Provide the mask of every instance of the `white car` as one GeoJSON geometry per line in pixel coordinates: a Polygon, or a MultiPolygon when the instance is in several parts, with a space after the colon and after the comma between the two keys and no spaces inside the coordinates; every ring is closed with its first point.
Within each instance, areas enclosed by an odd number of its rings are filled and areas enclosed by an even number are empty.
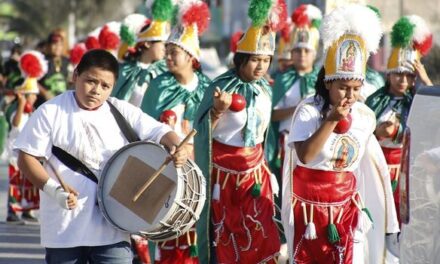
{"type": "Polygon", "coordinates": [[[423,87],[416,93],[407,121],[407,129],[405,134],[404,149],[402,160],[402,170],[400,178],[401,214],[402,225],[400,239],[400,263],[408,264],[429,263],[440,263],[440,87],[423,87]]]}

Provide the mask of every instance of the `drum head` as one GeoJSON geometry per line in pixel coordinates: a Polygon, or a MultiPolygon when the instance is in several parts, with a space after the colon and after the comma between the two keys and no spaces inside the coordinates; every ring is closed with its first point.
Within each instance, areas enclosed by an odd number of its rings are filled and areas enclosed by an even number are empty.
{"type": "Polygon", "coordinates": [[[118,229],[132,233],[146,232],[153,231],[159,226],[162,219],[169,217],[171,207],[176,196],[181,193],[183,188],[181,184],[177,184],[178,180],[176,168],[174,167],[173,163],[169,163],[158,180],[154,181],[150,186],[140,197],[136,203],[130,204],[135,194],[147,180],[149,176],[146,172],[137,170],[133,171],[133,167],[130,162],[135,161],[137,165],[143,163],[151,167],[153,172],[161,166],[168,154],[161,146],[151,142],[135,142],[125,146],[115,153],[107,163],[103,170],[98,186],[98,198],[99,206],[106,219],[118,229]],[[132,169],[130,175],[120,172],[129,170],[132,169]]]}

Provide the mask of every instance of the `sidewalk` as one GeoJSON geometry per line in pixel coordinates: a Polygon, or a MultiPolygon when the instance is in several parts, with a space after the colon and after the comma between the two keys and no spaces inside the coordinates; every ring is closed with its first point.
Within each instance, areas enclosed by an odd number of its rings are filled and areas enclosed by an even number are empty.
{"type": "Polygon", "coordinates": [[[35,224],[18,225],[8,224],[5,222],[7,211],[7,192],[8,184],[7,165],[3,161],[0,165],[0,264],[41,264],[45,263],[44,258],[44,250],[40,245],[40,236],[39,225],[35,224]]]}

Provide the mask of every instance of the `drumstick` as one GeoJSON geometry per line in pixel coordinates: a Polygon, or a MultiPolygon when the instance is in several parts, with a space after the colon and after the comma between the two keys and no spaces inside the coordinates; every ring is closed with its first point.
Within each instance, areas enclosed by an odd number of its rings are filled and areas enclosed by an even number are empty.
{"type": "MultiPolygon", "coordinates": [[[[134,196],[132,202],[136,202],[140,196],[163,171],[167,166],[168,164],[172,159],[167,158],[162,164],[159,168],[150,178],[140,189],[134,196]]],[[[194,128],[176,148],[176,152],[188,142],[197,132],[194,128]]]]}
{"type": "Polygon", "coordinates": [[[68,186],[61,177],[56,170],[52,164],[47,160],[46,162],[54,173],[59,182],[64,190],[69,193],[70,193],[70,188],[68,186]]]}

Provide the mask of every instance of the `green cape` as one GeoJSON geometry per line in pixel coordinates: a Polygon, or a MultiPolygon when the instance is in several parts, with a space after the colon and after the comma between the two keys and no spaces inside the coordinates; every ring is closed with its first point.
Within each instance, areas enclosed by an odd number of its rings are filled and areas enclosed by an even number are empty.
{"type": "MultiPolygon", "coordinates": [[[[377,121],[383,112],[387,107],[395,96],[390,93],[388,88],[384,86],[368,97],[365,104],[373,110],[375,114],[377,121]]],[[[406,126],[406,120],[412,103],[413,97],[409,89],[404,95],[402,99],[399,104],[394,107],[398,107],[402,106],[402,109],[399,129],[397,134],[395,137],[395,143],[399,143],[400,139],[401,139],[406,126]]]]}
{"type": "Polygon", "coordinates": [[[385,86],[385,83],[384,79],[380,73],[376,71],[369,67],[367,67],[366,76],[366,81],[370,84],[376,87],[376,89],[380,89],[381,87],[385,86]]]}
{"type": "Polygon", "coordinates": [[[167,71],[165,60],[161,60],[151,64],[146,68],[140,66],[140,62],[136,61],[132,61],[126,62],[121,65],[119,69],[118,80],[111,94],[111,96],[125,101],[129,100],[132,95],[133,91],[136,86],[140,86],[145,83],[150,83],[152,79],[163,73],[167,71]]]}
{"type": "Polygon", "coordinates": [[[146,113],[158,120],[163,111],[170,109],[180,104],[185,104],[185,108],[184,119],[192,121],[194,120],[195,114],[200,103],[207,88],[211,82],[209,78],[197,70],[195,73],[199,80],[197,88],[191,92],[181,86],[177,81],[173,74],[169,72],[163,74],[151,81],[150,85],[145,94],[140,108],[146,113]]]}
{"type": "MultiPolygon", "coordinates": [[[[218,87],[223,91],[230,93],[239,93],[245,96],[250,87],[254,87],[250,84],[255,83],[259,85],[271,96],[271,89],[267,81],[263,79],[249,83],[241,81],[237,75],[234,68],[221,75],[214,80],[208,88],[197,112],[194,122],[194,127],[198,132],[195,137],[194,143],[195,155],[195,159],[197,164],[201,169],[206,180],[207,187],[206,194],[206,202],[199,221],[197,222],[198,242],[200,263],[215,263],[211,249],[212,242],[209,237],[210,219],[211,185],[210,181],[211,177],[212,162],[212,151],[211,147],[212,141],[212,133],[210,111],[213,104],[213,95],[216,87],[218,87]]],[[[249,108],[251,104],[246,97],[247,103],[246,107],[249,108]]],[[[255,100],[252,96],[249,100],[255,100]]]]}

